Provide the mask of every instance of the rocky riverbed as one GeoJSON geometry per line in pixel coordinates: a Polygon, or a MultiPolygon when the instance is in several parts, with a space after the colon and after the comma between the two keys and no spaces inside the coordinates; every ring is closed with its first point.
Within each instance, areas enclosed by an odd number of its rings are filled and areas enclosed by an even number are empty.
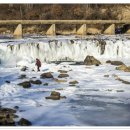
{"type": "MultiPolygon", "coordinates": [[[[0,79],[0,100],[1,106],[0,113],[2,113],[0,117],[0,125],[21,125],[28,126],[26,125],[43,126],[77,126],[100,125],[102,126],[107,125],[130,125],[129,123],[130,93],[129,83],[130,81],[130,72],[125,72],[124,70],[120,70],[120,64],[119,66],[104,62],[100,61],[101,63],[98,67],[96,64],[92,65],[78,65],[74,62],[62,62],[58,64],[53,63],[47,64],[43,62],[42,67],[40,72],[33,71],[28,67],[27,71],[22,71],[20,67],[8,68],[10,67],[1,67],[0,70],[1,74],[0,79]]],[[[127,62],[127,67],[129,64],[127,62]]]]}

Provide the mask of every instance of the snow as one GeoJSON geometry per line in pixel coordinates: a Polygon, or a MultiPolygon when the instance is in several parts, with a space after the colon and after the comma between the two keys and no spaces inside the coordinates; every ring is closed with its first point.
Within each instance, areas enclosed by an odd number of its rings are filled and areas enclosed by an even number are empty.
{"type": "Polygon", "coordinates": [[[50,44],[47,42],[51,39],[46,38],[36,39],[28,38],[30,39],[14,40],[9,40],[13,42],[8,42],[8,40],[1,40],[0,47],[0,58],[2,61],[0,68],[0,105],[3,107],[7,107],[14,108],[15,106],[19,106],[17,113],[19,117],[27,119],[32,122],[33,126],[89,126],[93,125],[118,126],[122,125],[124,126],[129,125],[130,115],[129,111],[130,107],[130,89],[129,84],[124,84],[114,78],[113,74],[117,75],[121,78],[127,81],[130,81],[130,73],[121,71],[115,69],[116,66],[104,63],[107,59],[121,59],[126,65],[130,65],[129,58],[130,53],[130,49],[129,40],[124,40],[123,45],[120,39],[116,41],[114,37],[109,40],[107,40],[107,44],[103,55],[100,54],[100,48],[95,45],[95,41],[90,40],[90,41],[75,39],[73,44],[70,43],[70,41],[73,37],[67,39],[63,38],[58,38],[57,46],[54,41],[50,44]],[[60,60],[65,57],[69,56],[69,58],[75,61],[83,61],[87,54],[92,54],[102,62],[102,65],[96,66],[74,65],[75,62],[71,61],[71,62],[65,61],[67,62],[52,63],[51,60],[60,60]],[[61,73],[57,70],[64,70],[68,71],[69,77],[63,79],[68,81],[59,83],[52,79],[40,79],[40,75],[45,72],[52,72],[52,75],[60,80],[62,80],[57,76],[61,73]],[[38,79],[42,81],[42,85],[36,85],[32,84],[32,87],[27,89],[20,86],[17,84],[24,81],[28,81],[32,79],[36,80],[38,79]],[[51,91],[57,91],[61,93],[61,96],[66,96],[66,99],[56,100],[48,100],[44,98],[51,94],[51,91]],[[35,59],[37,56],[42,59],[42,63],[41,72],[36,72],[35,59]],[[70,86],[69,82],[75,80],[79,82],[76,86],[70,86]],[[22,66],[27,66],[28,70],[24,72],[20,70],[22,66]],[[20,74],[26,74],[27,78],[23,79],[19,79],[20,74]],[[6,46],[13,44],[14,48],[12,51],[6,46]],[[118,56],[116,52],[119,45],[119,51],[118,56]],[[48,83],[48,86],[44,86],[43,83],[48,83]],[[39,44],[39,52],[37,49],[37,44],[39,44]],[[109,77],[104,77],[104,75],[109,75],[109,77]],[[6,83],[5,81],[10,81],[10,83],[6,83]],[[87,46],[87,50],[84,48],[87,46]]]}
{"type": "Polygon", "coordinates": [[[22,92],[23,89],[18,86],[14,84],[3,84],[0,88],[0,97],[1,99],[5,97],[9,97],[17,94],[22,92]]]}

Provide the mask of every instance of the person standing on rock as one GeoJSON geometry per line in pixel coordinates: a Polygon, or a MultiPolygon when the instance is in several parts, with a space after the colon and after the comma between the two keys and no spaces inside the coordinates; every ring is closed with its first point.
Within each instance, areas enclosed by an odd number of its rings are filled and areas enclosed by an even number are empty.
{"type": "Polygon", "coordinates": [[[36,64],[35,64],[37,67],[37,71],[40,71],[41,63],[41,62],[37,57],[36,60],[36,64]]]}

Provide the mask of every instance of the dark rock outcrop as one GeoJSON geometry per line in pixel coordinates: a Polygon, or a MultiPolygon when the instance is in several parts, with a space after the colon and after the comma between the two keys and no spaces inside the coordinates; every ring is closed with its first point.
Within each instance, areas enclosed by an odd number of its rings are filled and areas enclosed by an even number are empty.
{"type": "Polygon", "coordinates": [[[31,85],[30,81],[27,81],[17,84],[21,86],[24,88],[30,88],[31,86],[31,85]]]}
{"type": "Polygon", "coordinates": [[[96,65],[96,66],[101,64],[101,62],[92,56],[89,56],[89,55],[85,58],[84,63],[86,65],[96,65]]]}
{"type": "Polygon", "coordinates": [[[51,72],[46,72],[48,73],[44,73],[39,76],[44,79],[45,78],[53,78],[53,74],[52,76],[51,72]]]}

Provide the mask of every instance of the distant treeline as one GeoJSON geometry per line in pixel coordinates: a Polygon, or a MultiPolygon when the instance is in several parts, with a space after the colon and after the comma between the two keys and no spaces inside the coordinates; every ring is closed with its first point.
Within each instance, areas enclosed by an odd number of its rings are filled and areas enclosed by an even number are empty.
{"type": "MultiPolygon", "coordinates": [[[[128,14],[130,14],[129,8],[130,10],[130,5],[126,4],[0,4],[0,19],[3,20],[10,19],[8,20],[14,19],[12,20],[18,19],[16,20],[22,19],[26,20],[31,19],[29,20],[52,19],[84,19],[91,20],[89,19],[95,20],[99,19],[106,20],[113,20],[122,19],[124,18],[124,14],[123,10],[127,9],[128,14]]],[[[130,15],[126,16],[129,20],[129,16],[130,15]]]]}

